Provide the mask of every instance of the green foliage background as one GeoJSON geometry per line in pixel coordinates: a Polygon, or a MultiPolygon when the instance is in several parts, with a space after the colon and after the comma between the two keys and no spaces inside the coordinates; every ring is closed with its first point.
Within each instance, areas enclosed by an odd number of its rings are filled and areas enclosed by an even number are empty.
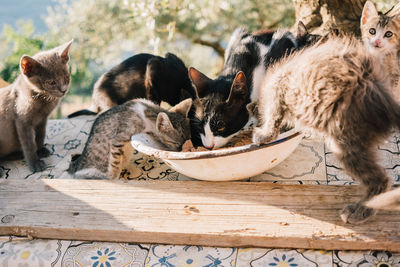
{"type": "MultiPolygon", "coordinates": [[[[15,29],[5,24],[0,37],[0,77],[11,83],[19,73],[19,59],[23,54],[32,55],[41,50],[48,49],[74,38],[71,50],[71,84],[70,95],[90,95],[93,84],[99,75],[125,58],[137,53],[148,52],[161,55],[168,51],[172,52],[183,58],[188,66],[194,66],[211,76],[215,76],[222,66],[224,49],[231,33],[236,27],[243,26],[250,30],[292,26],[295,21],[295,12],[292,0],[144,0],[57,0],[55,7],[48,9],[48,14],[44,19],[49,29],[46,34],[36,35],[32,22],[20,21],[15,29]]],[[[379,9],[385,10],[398,1],[392,0],[375,1],[379,9]]]]}

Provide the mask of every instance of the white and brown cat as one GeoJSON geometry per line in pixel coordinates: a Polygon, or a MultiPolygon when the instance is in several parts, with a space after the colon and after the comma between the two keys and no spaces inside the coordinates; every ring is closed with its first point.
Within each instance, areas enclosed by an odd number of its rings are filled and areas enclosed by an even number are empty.
{"type": "Polygon", "coordinates": [[[375,6],[371,1],[367,1],[364,6],[362,13],[361,22],[360,26],[362,39],[369,52],[377,54],[384,62],[387,67],[388,74],[389,74],[396,99],[400,100],[400,87],[399,83],[400,75],[400,68],[398,52],[400,37],[400,16],[399,14],[400,4],[398,4],[385,13],[378,12],[375,6]]]}
{"type": "Polygon", "coordinates": [[[0,157],[6,161],[10,154],[18,153],[22,151],[30,170],[34,172],[45,170],[45,163],[40,159],[40,155],[45,156],[50,153],[43,147],[48,116],[58,104],[61,99],[67,92],[69,87],[70,77],[68,65],[69,58],[68,51],[73,41],[69,42],[50,50],[38,53],[32,57],[25,55],[20,58],[20,74],[14,82],[8,86],[0,89],[0,157]]]}

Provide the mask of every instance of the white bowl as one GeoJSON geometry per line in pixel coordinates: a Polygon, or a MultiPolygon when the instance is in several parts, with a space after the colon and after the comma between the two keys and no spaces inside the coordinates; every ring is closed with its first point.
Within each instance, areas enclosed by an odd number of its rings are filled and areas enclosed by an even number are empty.
{"type": "Polygon", "coordinates": [[[190,177],[201,180],[214,181],[227,181],[244,179],[250,177],[260,174],[267,170],[272,168],[277,165],[289,156],[295,149],[301,141],[303,136],[301,133],[291,130],[279,135],[277,140],[260,146],[252,144],[236,147],[208,151],[194,152],[178,152],[161,150],[158,145],[154,144],[151,139],[143,135],[132,137],[131,142],[132,146],[139,152],[161,159],[163,161],[176,171],[190,177]]]}

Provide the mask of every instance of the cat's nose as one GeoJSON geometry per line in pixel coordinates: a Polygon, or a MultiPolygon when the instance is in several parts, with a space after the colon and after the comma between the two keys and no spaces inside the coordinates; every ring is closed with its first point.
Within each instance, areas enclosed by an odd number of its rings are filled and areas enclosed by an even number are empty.
{"type": "Polygon", "coordinates": [[[68,91],[68,87],[67,86],[63,86],[59,88],[59,91],[63,93],[67,92],[68,91]]]}
{"type": "Polygon", "coordinates": [[[380,41],[379,39],[375,41],[375,47],[380,47],[381,45],[381,39],[380,41]]]}

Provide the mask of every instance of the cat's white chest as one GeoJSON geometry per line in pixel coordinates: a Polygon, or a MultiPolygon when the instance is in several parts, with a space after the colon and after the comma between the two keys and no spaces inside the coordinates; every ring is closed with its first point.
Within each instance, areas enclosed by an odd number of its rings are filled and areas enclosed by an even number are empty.
{"type": "Polygon", "coordinates": [[[254,102],[258,100],[261,86],[265,75],[266,69],[264,63],[264,59],[268,52],[268,47],[262,44],[258,44],[259,51],[260,55],[259,54],[260,61],[256,68],[254,69],[253,74],[252,91],[250,97],[251,101],[254,102]]]}

